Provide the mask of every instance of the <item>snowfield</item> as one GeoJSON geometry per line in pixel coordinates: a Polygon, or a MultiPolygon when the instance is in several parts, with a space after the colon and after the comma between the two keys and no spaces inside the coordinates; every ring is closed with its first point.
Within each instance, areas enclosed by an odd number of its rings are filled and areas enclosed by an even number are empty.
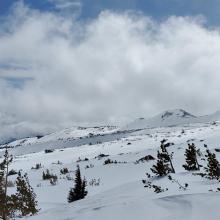
{"type": "MultiPolygon", "coordinates": [[[[216,154],[217,158],[220,160],[220,129],[220,123],[205,122],[207,123],[190,123],[166,127],[161,127],[138,129],[138,125],[130,130],[118,129],[114,127],[91,128],[85,129],[72,128],[40,138],[30,138],[16,141],[10,144],[10,151],[15,157],[10,169],[27,171],[31,183],[36,193],[40,211],[37,215],[25,218],[32,220],[86,220],[90,219],[95,220],[111,219],[124,220],[144,219],[157,220],[197,220],[218,219],[220,215],[219,209],[220,199],[220,192],[216,192],[220,185],[220,181],[206,179],[185,170],[182,166],[185,162],[184,154],[188,143],[194,143],[201,153],[198,159],[201,165],[206,165],[204,154],[206,150],[205,143],[209,149],[216,154]],[[174,152],[173,161],[176,173],[171,176],[180,183],[189,185],[186,190],[179,189],[179,185],[170,181],[167,177],[159,178],[151,177],[152,182],[168,190],[158,194],[154,193],[153,189],[145,188],[142,180],[147,178],[146,173],[151,173],[150,169],[156,160],[142,161],[136,162],[147,155],[156,156],[162,139],[166,139],[173,144],[168,149],[169,153],[174,152]],[[86,177],[88,194],[85,199],[68,204],[67,198],[70,187],[74,186],[73,178],[77,163],[80,165],[82,176],[86,177]],[[54,187],[48,181],[42,180],[42,172],[48,169],[58,176],[58,182],[54,187]],[[60,169],[66,167],[71,171],[67,175],[60,174],[60,169]],[[116,160],[118,163],[103,165],[106,159],[116,160]],[[43,167],[37,170],[30,169],[40,162],[43,167]],[[45,154],[44,150],[49,148],[55,151],[45,154]],[[105,157],[98,157],[101,153],[105,157]]],[[[9,191],[14,192],[15,188],[11,187],[9,191]]],[[[9,176],[13,182],[15,176],[9,176]]]]}

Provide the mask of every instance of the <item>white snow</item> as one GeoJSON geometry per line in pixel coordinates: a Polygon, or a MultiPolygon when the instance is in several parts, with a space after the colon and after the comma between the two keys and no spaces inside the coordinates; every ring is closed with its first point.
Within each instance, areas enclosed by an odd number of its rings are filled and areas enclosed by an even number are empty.
{"type": "MultiPolygon", "coordinates": [[[[219,215],[220,192],[215,192],[220,186],[220,182],[200,177],[184,170],[182,166],[184,163],[184,153],[188,143],[195,143],[196,147],[200,149],[202,155],[199,159],[199,164],[206,165],[204,157],[206,149],[203,144],[207,144],[210,150],[216,153],[217,158],[220,160],[220,153],[214,151],[215,147],[220,149],[220,123],[216,121],[216,124],[208,123],[199,123],[181,124],[171,127],[161,126],[153,128],[124,131],[108,127],[83,129],[73,128],[49,135],[39,139],[33,138],[18,141],[9,151],[15,155],[14,160],[10,168],[17,170],[21,169],[28,174],[31,183],[37,195],[40,211],[36,216],[28,217],[25,219],[42,220],[65,220],[69,219],[86,220],[101,220],[105,219],[110,220],[114,219],[119,220],[140,220],[144,219],[159,220],[197,220],[218,219],[219,215]],[[168,188],[168,191],[156,195],[152,189],[144,188],[142,180],[147,179],[146,172],[151,173],[150,169],[155,161],[135,163],[139,159],[147,155],[151,155],[155,157],[159,148],[160,142],[164,138],[175,144],[168,148],[169,152],[174,152],[173,161],[176,173],[171,175],[182,184],[189,183],[187,190],[183,190],[179,189],[178,185],[169,181],[167,177],[161,178],[152,178],[153,183],[164,188],[168,188]],[[60,175],[60,169],[66,167],[70,170],[69,176],[74,178],[74,172],[78,163],[81,169],[82,175],[86,177],[88,184],[88,195],[85,199],[69,204],[67,202],[68,191],[74,184],[73,180],[67,180],[66,175],[60,175]],[[47,169],[59,177],[57,185],[53,186],[47,181],[42,181],[42,172],[47,169]],[[113,164],[103,165],[104,161],[108,158],[112,160],[116,160],[121,163],[113,164]],[[30,169],[40,162],[44,167],[37,170],[30,169]],[[100,178],[100,185],[96,186],[89,185],[94,178],[97,182],[100,178]],[[54,146],[50,148],[55,150],[51,153],[44,153],[44,149],[50,146],[54,146]],[[101,154],[110,155],[100,159],[96,157],[101,154]],[[84,161],[85,157],[90,160],[84,161]],[[76,140],[84,142],[73,142],[76,140]],[[87,169],[86,166],[92,166],[87,169]],[[62,142],[62,146],[58,145],[62,142]]],[[[195,117],[187,114],[187,120],[195,117]]],[[[16,188],[9,188],[12,193],[16,188]]],[[[15,176],[9,176],[14,181],[15,176]]]]}
{"type": "Polygon", "coordinates": [[[199,123],[207,123],[220,120],[220,110],[215,113],[210,115],[202,116],[197,117],[181,109],[175,109],[173,110],[168,110],[161,113],[151,118],[145,119],[146,118],[141,118],[137,119],[134,121],[123,127],[122,130],[128,130],[149,128],[160,127],[164,127],[182,125],[186,124],[199,123]]]}

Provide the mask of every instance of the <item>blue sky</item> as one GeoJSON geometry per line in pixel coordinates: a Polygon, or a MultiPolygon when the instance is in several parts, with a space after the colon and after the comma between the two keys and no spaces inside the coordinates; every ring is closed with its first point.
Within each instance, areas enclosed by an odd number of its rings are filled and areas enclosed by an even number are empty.
{"type": "MultiPolygon", "coordinates": [[[[185,16],[190,15],[190,16],[201,15],[205,16],[207,20],[207,25],[220,25],[220,0],[80,0],[25,0],[23,1],[32,8],[38,9],[42,11],[54,11],[66,13],[72,11],[66,7],[61,9],[56,7],[56,4],[59,3],[59,5],[63,4],[76,2],[81,3],[79,19],[85,19],[97,17],[100,12],[107,9],[119,11],[130,10],[140,11],[145,14],[151,16],[156,19],[160,20],[167,17],[171,15],[185,16]]],[[[0,15],[6,15],[13,4],[16,0],[0,0],[0,15]]]]}

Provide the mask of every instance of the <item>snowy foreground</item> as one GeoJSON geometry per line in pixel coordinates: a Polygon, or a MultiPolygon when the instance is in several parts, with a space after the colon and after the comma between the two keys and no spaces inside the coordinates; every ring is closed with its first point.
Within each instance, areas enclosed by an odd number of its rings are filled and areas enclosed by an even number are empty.
{"type": "MultiPolygon", "coordinates": [[[[54,136],[37,144],[31,139],[22,142],[22,143],[30,141],[28,145],[17,144],[10,150],[15,156],[14,160],[10,168],[17,170],[21,169],[28,173],[30,181],[36,193],[40,211],[36,216],[26,218],[32,220],[66,220],[70,219],[83,220],[110,220],[114,219],[121,220],[147,219],[154,220],[197,220],[218,219],[220,216],[219,206],[220,202],[220,192],[216,192],[217,188],[220,187],[220,183],[215,180],[210,180],[194,175],[190,172],[185,171],[182,165],[185,163],[184,158],[184,153],[188,143],[195,143],[196,147],[200,149],[203,154],[199,158],[199,163],[204,165],[207,163],[203,160],[206,149],[203,144],[207,144],[210,150],[215,153],[220,161],[220,152],[216,152],[220,146],[220,124],[202,123],[182,126],[159,128],[145,129],[133,131],[116,132],[115,128],[103,128],[98,131],[102,134],[100,137],[103,141],[98,140],[98,144],[91,141],[92,138],[98,138],[89,136],[88,143],[76,144],[75,139],[80,140],[85,140],[80,135],[89,135],[78,132],[76,137],[76,131],[67,133],[75,137],[71,139],[62,139],[63,145],[58,147],[56,140],[61,141],[59,133],[58,138],[54,136]],[[168,150],[174,153],[173,163],[177,173],[171,175],[182,184],[189,183],[187,190],[181,190],[176,183],[169,181],[167,177],[161,178],[155,178],[152,182],[164,188],[168,188],[168,191],[158,194],[154,193],[152,189],[145,188],[141,179],[147,179],[146,172],[151,173],[150,169],[155,162],[154,160],[135,163],[141,158],[148,155],[155,157],[160,145],[160,141],[165,138],[174,143],[168,150]],[[88,195],[85,199],[69,204],[67,202],[68,190],[75,184],[65,176],[74,177],[74,172],[78,163],[81,169],[82,175],[86,177],[88,185],[87,187],[88,195]],[[48,169],[59,177],[57,185],[53,186],[47,181],[42,181],[42,172],[48,169]],[[25,149],[29,148],[30,153],[32,146],[35,152],[39,145],[56,149],[51,153],[45,153],[42,147],[40,152],[26,154],[22,154],[22,146],[25,149]],[[120,163],[103,165],[104,161],[109,158],[120,163]],[[64,175],[60,174],[60,169],[65,167],[69,169],[71,173],[64,175]],[[37,163],[41,163],[43,167],[37,170],[32,169],[37,163]],[[96,157],[101,154],[110,155],[105,157],[96,157]],[[92,180],[99,183],[98,185],[92,184],[92,180]],[[78,162],[79,158],[83,160],[78,162]],[[83,161],[86,158],[90,160],[83,161]]],[[[97,129],[89,132],[98,133],[97,129]]],[[[11,192],[16,189],[10,188],[11,192]]],[[[11,179],[16,178],[12,176],[11,179]]]]}

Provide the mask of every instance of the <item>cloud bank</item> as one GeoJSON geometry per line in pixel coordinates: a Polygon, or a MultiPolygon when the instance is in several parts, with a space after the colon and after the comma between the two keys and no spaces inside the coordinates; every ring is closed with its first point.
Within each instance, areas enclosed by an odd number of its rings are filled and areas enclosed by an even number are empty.
{"type": "Polygon", "coordinates": [[[86,22],[78,21],[73,18],[50,12],[42,12],[28,8],[21,1],[12,8],[10,13],[7,17],[1,18],[0,39],[0,140],[7,140],[13,137],[27,136],[36,133],[43,133],[70,126],[80,124],[109,123],[114,124],[121,123],[141,116],[148,117],[165,109],[182,108],[197,114],[203,114],[217,110],[220,106],[217,100],[220,95],[219,85],[220,81],[220,31],[216,29],[209,29],[205,27],[203,19],[190,17],[171,17],[159,23],[144,15],[130,12],[118,13],[110,11],[104,11],[95,19],[86,22]]]}

